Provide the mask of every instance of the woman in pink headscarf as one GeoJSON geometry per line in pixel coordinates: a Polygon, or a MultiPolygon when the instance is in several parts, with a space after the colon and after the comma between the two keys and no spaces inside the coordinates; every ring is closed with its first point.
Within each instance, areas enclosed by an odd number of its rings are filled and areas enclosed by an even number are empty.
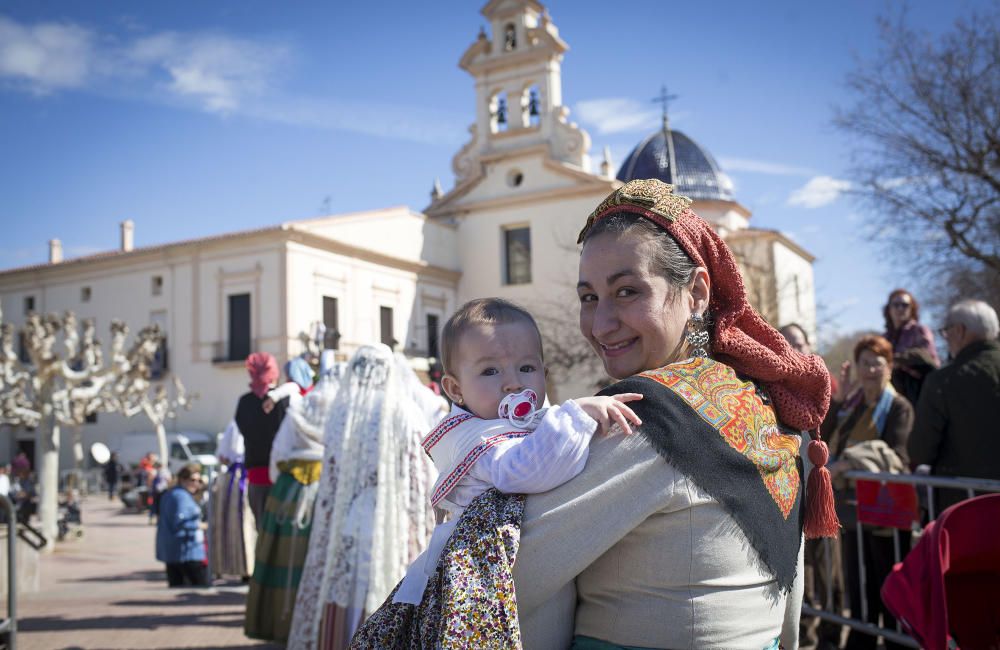
{"type": "Polygon", "coordinates": [[[245,462],[248,484],[248,500],[259,530],[269,489],[271,485],[268,471],[272,444],[276,433],[285,415],[288,399],[281,400],[268,412],[264,411],[263,404],[267,397],[267,392],[276,385],[279,374],[277,361],[270,353],[257,352],[247,356],[246,365],[250,378],[250,392],[242,395],[237,405],[234,420],[245,441],[245,462]]]}

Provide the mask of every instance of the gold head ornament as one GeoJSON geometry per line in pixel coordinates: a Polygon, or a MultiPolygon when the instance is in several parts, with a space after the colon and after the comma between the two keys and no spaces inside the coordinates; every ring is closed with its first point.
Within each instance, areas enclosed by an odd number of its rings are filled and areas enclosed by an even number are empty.
{"type": "Polygon", "coordinates": [[[692,200],[686,196],[674,194],[673,186],[656,179],[637,179],[628,182],[613,192],[590,214],[584,227],[581,231],[577,243],[582,243],[586,234],[598,219],[622,206],[633,206],[672,222],[681,216],[691,205],[692,200]]]}

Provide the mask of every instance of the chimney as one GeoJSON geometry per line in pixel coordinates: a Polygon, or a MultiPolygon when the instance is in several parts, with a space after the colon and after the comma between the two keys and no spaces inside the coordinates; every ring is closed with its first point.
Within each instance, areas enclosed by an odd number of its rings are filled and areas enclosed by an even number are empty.
{"type": "Polygon", "coordinates": [[[51,239],[49,242],[49,264],[56,264],[63,261],[63,251],[61,241],[58,239],[51,239]]]}
{"type": "Polygon", "coordinates": [[[120,247],[122,252],[131,252],[134,248],[134,222],[130,219],[126,219],[125,221],[121,222],[120,227],[121,242],[120,247]]]}

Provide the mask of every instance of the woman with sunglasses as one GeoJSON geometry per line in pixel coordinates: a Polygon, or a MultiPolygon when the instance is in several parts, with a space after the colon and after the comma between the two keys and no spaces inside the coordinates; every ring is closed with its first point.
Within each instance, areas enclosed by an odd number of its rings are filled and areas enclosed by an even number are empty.
{"type": "Polygon", "coordinates": [[[885,322],[885,337],[893,346],[893,362],[892,383],[894,388],[912,404],[916,404],[925,376],[940,365],[933,330],[919,322],[919,304],[909,291],[902,289],[897,289],[891,292],[883,311],[885,322]]]}

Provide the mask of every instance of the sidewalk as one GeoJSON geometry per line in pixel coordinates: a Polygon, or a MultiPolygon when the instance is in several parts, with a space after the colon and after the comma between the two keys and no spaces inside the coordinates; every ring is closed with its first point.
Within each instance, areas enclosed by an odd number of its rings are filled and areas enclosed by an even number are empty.
{"type": "Polygon", "coordinates": [[[154,560],[155,526],[148,525],[146,514],[125,513],[120,501],[110,502],[100,495],[90,495],[83,503],[84,536],[59,543],[54,553],[41,558],[41,592],[21,595],[18,602],[18,648],[26,650],[91,649],[253,648],[262,649],[280,647],[246,638],[243,633],[243,616],[247,587],[238,581],[220,582],[207,589],[167,589],[163,565],[154,560]]]}

